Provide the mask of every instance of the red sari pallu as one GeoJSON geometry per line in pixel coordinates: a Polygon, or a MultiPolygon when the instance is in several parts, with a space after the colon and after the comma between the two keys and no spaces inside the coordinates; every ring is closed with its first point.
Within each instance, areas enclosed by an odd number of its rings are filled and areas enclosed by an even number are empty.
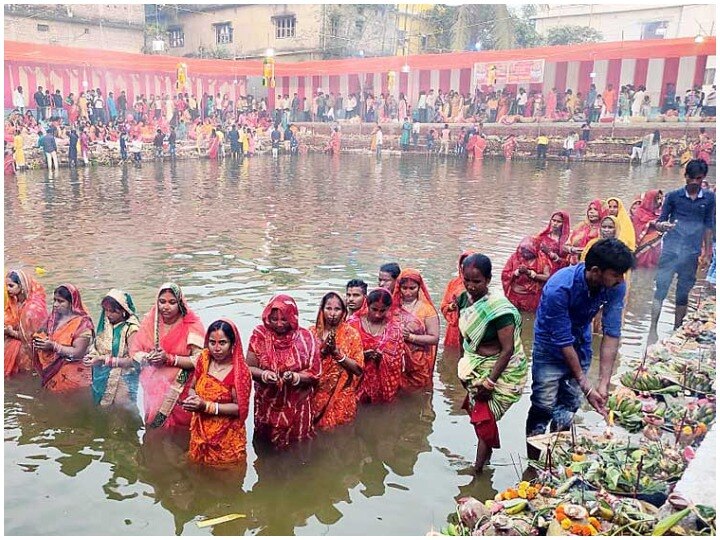
{"type": "MultiPolygon", "coordinates": [[[[317,387],[313,396],[313,411],[315,426],[320,429],[329,429],[352,421],[356,417],[357,405],[356,391],[360,378],[353,375],[335,361],[330,354],[322,357],[322,373],[317,387]]],[[[338,349],[362,368],[364,364],[364,358],[362,341],[358,331],[343,320],[337,328],[335,338],[338,349]]],[[[323,314],[319,312],[316,325],[309,329],[318,340],[318,348],[322,346],[321,337],[324,332],[325,323],[323,314]]]]}
{"type": "Polygon", "coordinates": [[[44,287],[23,270],[14,270],[20,280],[20,286],[26,297],[25,301],[20,305],[16,299],[9,296],[6,289],[4,316],[4,325],[13,327],[19,334],[19,340],[6,335],[4,339],[4,373],[7,378],[19,372],[26,372],[32,370],[32,335],[42,327],[48,318],[44,287]]]}
{"type": "Polygon", "coordinates": [[[550,260],[551,266],[551,274],[567,265],[567,260],[564,247],[567,242],[570,235],[570,218],[568,213],[564,211],[557,211],[552,214],[547,227],[537,235],[538,247],[542,251],[547,255],[550,260]],[[552,231],[552,218],[556,215],[560,215],[563,222],[562,230],[558,241],[551,237],[552,231]],[[552,253],[559,257],[555,262],[550,258],[552,253]]]}
{"type": "MultiPolygon", "coordinates": [[[[190,370],[169,366],[158,367],[147,365],[142,368],[140,380],[143,391],[144,421],[148,427],[169,429],[177,427],[186,427],[190,425],[191,413],[183,409],[179,404],[187,397],[192,378],[190,370]]],[[[187,307],[179,287],[175,286],[173,291],[184,313],[173,326],[167,327],[163,324],[157,306],[157,298],[153,307],[143,319],[130,349],[130,354],[134,359],[138,353],[148,353],[159,347],[168,354],[187,356],[191,355],[191,346],[202,347],[205,332],[200,318],[187,307]]],[[[162,286],[160,290],[172,287],[162,286]]]]}
{"type": "Polygon", "coordinates": [[[272,385],[255,382],[255,435],[270,442],[275,448],[284,448],[295,442],[313,437],[315,433],[313,421],[312,400],[315,386],[294,386],[282,380],[282,374],[287,371],[301,372],[316,381],[321,377],[321,361],[316,339],[308,330],[299,327],[297,306],[292,298],[286,295],[277,295],[265,308],[262,315],[263,324],[256,327],[251,336],[248,349],[256,355],[258,368],[276,373],[281,381],[278,385],[272,385]],[[273,309],[278,309],[290,323],[291,330],[287,335],[279,336],[269,329],[269,318],[273,309]]]}
{"type": "MultiPolygon", "coordinates": [[[[583,248],[592,240],[599,237],[600,224],[604,216],[603,207],[603,203],[599,198],[590,202],[587,208],[586,216],[582,223],[575,228],[570,235],[569,239],[569,243],[572,247],[583,248]],[[587,217],[587,212],[593,207],[599,214],[599,219],[594,223],[590,223],[587,217]]],[[[579,263],[579,254],[569,254],[567,258],[568,264],[573,265],[579,263]]]]}
{"type": "MultiPolygon", "coordinates": [[[[438,313],[431,299],[429,292],[419,271],[411,268],[402,270],[397,280],[393,295],[393,308],[403,327],[407,328],[412,334],[421,335],[426,335],[426,320],[433,317],[440,319],[438,313]],[[401,291],[400,283],[405,279],[409,279],[417,283],[419,287],[417,305],[412,313],[402,305],[401,291]]],[[[431,387],[437,352],[437,345],[431,346],[405,342],[406,352],[406,360],[401,385],[405,388],[420,388],[431,387]]]]}
{"type": "Polygon", "coordinates": [[[472,254],[472,251],[464,251],[460,256],[458,262],[458,276],[449,281],[446,287],[441,303],[441,311],[447,323],[444,341],[445,347],[459,348],[460,344],[460,335],[458,327],[459,313],[459,307],[453,310],[449,310],[450,305],[456,302],[457,298],[465,291],[462,275],[462,264],[465,258],[472,254]]]}
{"type": "Polygon", "coordinates": [[[198,396],[204,400],[222,404],[233,402],[233,390],[238,407],[238,416],[214,415],[201,412],[193,412],[190,427],[189,457],[194,462],[217,467],[244,464],[246,457],[246,446],[247,438],[245,424],[249,411],[249,403],[251,388],[251,376],[243,354],[243,347],[237,327],[229,320],[221,319],[231,326],[236,338],[232,353],[232,369],[222,381],[207,373],[211,358],[208,348],[208,337],[206,334],[205,347],[198,360],[195,372],[195,390],[198,396]]]}
{"type": "Polygon", "coordinates": [[[538,274],[549,273],[551,266],[550,260],[538,247],[537,242],[530,237],[526,237],[520,243],[515,253],[510,256],[502,272],[501,278],[504,292],[507,299],[520,311],[535,312],[538,306],[544,283],[533,279],[526,274],[514,275],[515,271],[522,266],[538,274]],[[527,260],[522,253],[523,248],[534,255],[533,259],[527,260]]]}
{"type": "Polygon", "coordinates": [[[376,350],[381,353],[382,359],[378,362],[370,361],[365,364],[363,376],[357,392],[357,398],[359,402],[374,403],[386,403],[394,400],[400,387],[405,353],[405,346],[400,323],[389,313],[387,314],[386,325],[382,334],[375,336],[366,331],[362,323],[362,316],[367,315],[367,307],[365,307],[350,318],[347,323],[359,331],[364,351],[371,350],[376,350]]]}
{"type": "Polygon", "coordinates": [[[656,208],[655,203],[657,196],[663,192],[660,190],[649,190],[643,197],[641,205],[637,207],[631,219],[634,227],[636,238],[636,249],[635,254],[637,267],[642,268],[653,268],[657,266],[661,251],[661,246],[662,234],[654,228],[654,224],[659,219],[661,212],[661,207],[656,208]]]}

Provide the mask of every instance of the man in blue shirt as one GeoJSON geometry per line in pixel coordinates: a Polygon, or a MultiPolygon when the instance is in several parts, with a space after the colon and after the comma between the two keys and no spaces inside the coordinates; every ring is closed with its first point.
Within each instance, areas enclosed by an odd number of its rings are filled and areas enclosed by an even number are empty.
{"type": "Polygon", "coordinates": [[[58,171],[59,167],[57,152],[57,144],[52,132],[50,130],[44,135],[40,130],[37,146],[42,149],[45,154],[48,166],[48,170],[52,171],[53,167],[58,171]]]}
{"type": "Polygon", "coordinates": [[[634,266],[634,256],[622,242],[615,238],[597,241],[590,249],[584,263],[562,269],[554,274],[545,284],[536,316],[534,331],[531,405],[526,424],[526,434],[530,436],[544,433],[549,423],[552,431],[561,431],[569,428],[573,417],[580,405],[583,394],[594,409],[604,415],[611,373],[618,350],[626,288],[623,275],[634,266]],[[600,348],[600,379],[596,388],[592,387],[586,376],[592,360],[592,344],[591,321],[602,307],[603,336],[600,348]]]}
{"type": "MultiPolygon", "coordinates": [[[[686,314],[689,293],[695,283],[698,264],[704,243],[706,248],[705,253],[712,254],[712,244],[715,227],[715,194],[701,189],[701,185],[708,172],[708,166],[705,161],[696,159],[688,162],[685,171],[686,187],[667,193],[661,214],[655,226],[658,231],[665,233],[656,276],[656,288],[653,303],[648,343],[657,341],[657,326],[663,302],[668,293],[674,274],[677,274],[675,317],[674,327],[678,328],[686,314]]],[[[708,261],[702,261],[702,266],[706,266],[708,261]]]]}

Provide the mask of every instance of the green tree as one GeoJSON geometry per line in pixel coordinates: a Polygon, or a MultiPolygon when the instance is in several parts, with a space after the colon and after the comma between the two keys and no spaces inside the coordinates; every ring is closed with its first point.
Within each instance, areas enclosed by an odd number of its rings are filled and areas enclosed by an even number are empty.
{"type": "Polygon", "coordinates": [[[473,49],[477,43],[483,51],[504,48],[511,48],[515,46],[512,18],[505,4],[466,4],[458,6],[451,6],[436,4],[426,17],[431,26],[430,47],[434,52],[443,52],[473,49]]]}
{"type": "Polygon", "coordinates": [[[601,32],[591,27],[587,27],[571,25],[557,26],[548,30],[547,37],[547,45],[566,45],[570,44],[598,42],[603,40],[603,36],[601,32]]]}
{"type": "Polygon", "coordinates": [[[511,12],[511,18],[516,46],[519,48],[526,48],[539,47],[545,45],[545,40],[543,36],[537,32],[532,18],[537,12],[537,6],[533,4],[524,4],[519,11],[515,10],[511,12]]]}

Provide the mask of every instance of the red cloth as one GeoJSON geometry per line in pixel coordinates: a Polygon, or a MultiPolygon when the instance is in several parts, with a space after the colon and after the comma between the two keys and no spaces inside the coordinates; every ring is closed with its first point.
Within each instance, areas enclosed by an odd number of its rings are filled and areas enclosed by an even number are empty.
{"type": "Polygon", "coordinates": [[[484,401],[477,401],[474,406],[470,409],[470,401],[466,395],[462,408],[468,412],[470,420],[474,427],[478,439],[483,441],[489,448],[500,448],[499,430],[495,419],[490,409],[488,402],[484,401]]]}
{"type": "Polygon", "coordinates": [[[459,296],[465,291],[462,275],[462,264],[465,258],[474,253],[468,250],[463,252],[460,256],[458,262],[458,276],[449,281],[446,287],[441,303],[441,311],[447,323],[444,343],[445,347],[460,347],[460,335],[458,327],[459,313],[459,309],[449,310],[449,306],[456,301],[459,296]]]}
{"type": "Polygon", "coordinates": [[[645,268],[652,268],[657,266],[661,251],[660,233],[650,225],[657,221],[661,212],[661,207],[656,208],[655,201],[658,195],[663,192],[660,190],[649,190],[644,194],[641,205],[636,208],[631,219],[635,230],[636,240],[636,263],[638,267],[645,268]]]}
{"type": "Polygon", "coordinates": [[[548,257],[539,249],[537,241],[530,237],[526,237],[520,243],[515,253],[510,256],[502,272],[501,278],[504,292],[507,299],[521,311],[533,312],[537,310],[544,283],[530,278],[527,274],[521,274],[515,277],[514,272],[522,266],[539,274],[549,273],[552,265],[548,257]],[[534,254],[534,258],[529,260],[524,257],[522,250],[526,250],[534,254]]]}
{"type": "Polygon", "coordinates": [[[4,353],[4,371],[6,379],[20,371],[30,371],[32,366],[32,335],[43,326],[48,318],[44,287],[32,277],[29,273],[22,270],[15,270],[20,280],[20,286],[27,298],[21,306],[16,299],[6,294],[6,298],[4,310],[4,324],[11,326],[20,332],[20,340],[5,336],[4,341],[5,348],[4,353]]]}
{"type": "MultiPolygon", "coordinates": [[[[263,324],[256,327],[251,336],[248,350],[256,355],[259,368],[275,372],[282,381],[283,372],[290,371],[301,373],[317,381],[321,374],[321,358],[315,337],[307,330],[299,327],[297,306],[294,300],[286,295],[276,295],[264,309],[262,316],[263,324]],[[274,309],[278,309],[289,322],[291,329],[286,335],[279,336],[269,329],[269,316],[274,309]]],[[[258,437],[268,440],[276,448],[286,447],[294,442],[313,437],[316,431],[313,424],[312,401],[314,386],[293,386],[289,384],[270,385],[255,381],[255,431],[258,437]]]]}
{"type": "MultiPolygon", "coordinates": [[[[588,204],[585,220],[573,230],[569,238],[570,245],[574,247],[583,248],[592,240],[599,237],[600,224],[605,215],[603,208],[603,202],[599,199],[595,199],[588,204]],[[587,217],[587,212],[592,208],[596,209],[599,214],[599,218],[595,223],[590,223],[587,217]]],[[[580,256],[572,254],[568,256],[568,264],[577,264],[580,256]]]]}
{"type": "Polygon", "coordinates": [[[547,227],[537,235],[538,247],[546,254],[555,253],[561,258],[554,263],[551,259],[552,273],[567,265],[564,255],[564,246],[567,242],[570,235],[570,218],[567,212],[559,210],[553,213],[547,227]],[[552,231],[552,218],[557,215],[561,216],[563,223],[560,239],[556,240],[551,237],[552,231]]]}

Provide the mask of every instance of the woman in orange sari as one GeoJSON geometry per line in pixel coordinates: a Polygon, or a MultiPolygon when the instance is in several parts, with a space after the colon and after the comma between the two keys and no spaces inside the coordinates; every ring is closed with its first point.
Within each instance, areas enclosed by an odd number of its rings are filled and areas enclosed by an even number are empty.
{"type": "Polygon", "coordinates": [[[205,337],[205,346],[198,359],[193,383],[188,396],[182,403],[183,409],[191,413],[189,456],[192,462],[218,467],[245,465],[246,457],[246,433],[245,422],[248,416],[251,385],[251,375],[244,358],[241,338],[236,326],[228,319],[220,319],[210,324],[205,337]]]}
{"type": "Polygon", "coordinates": [[[566,250],[568,253],[568,264],[573,265],[578,263],[580,255],[588,243],[599,236],[600,225],[603,215],[603,203],[599,198],[590,202],[587,208],[585,220],[573,230],[566,245],[566,250]]]}
{"type": "Polygon", "coordinates": [[[411,268],[406,268],[401,271],[396,288],[393,293],[393,307],[401,312],[405,311],[415,316],[421,322],[422,326],[405,323],[405,317],[401,316],[403,336],[408,350],[402,382],[402,387],[419,388],[431,387],[439,339],[439,315],[430,297],[429,292],[419,271],[411,268]]]}
{"type": "Polygon", "coordinates": [[[387,289],[379,288],[368,293],[367,302],[362,309],[354,314],[347,322],[360,332],[364,354],[364,374],[357,392],[357,401],[368,403],[386,403],[394,400],[400,387],[405,353],[405,348],[401,325],[392,314],[392,295],[387,289]]]}
{"type": "Polygon", "coordinates": [[[447,323],[444,344],[446,348],[450,347],[457,348],[460,346],[460,337],[458,325],[459,315],[458,299],[461,294],[465,292],[462,275],[462,264],[465,259],[474,252],[465,250],[460,256],[458,262],[458,276],[450,280],[447,285],[441,303],[441,311],[447,323]]]}
{"type": "Polygon", "coordinates": [[[525,237],[520,243],[515,253],[508,260],[501,274],[503,289],[506,297],[519,311],[536,312],[544,284],[550,278],[552,265],[549,259],[539,247],[537,240],[531,237],[525,237]]]}
{"type": "Polygon", "coordinates": [[[182,408],[181,403],[187,397],[198,356],[203,347],[204,328],[200,319],[187,305],[180,287],[174,283],[164,283],[159,289],[155,304],[140,324],[140,328],[130,346],[130,356],[143,366],[140,377],[143,394],[145,424],[150,428],[163,428],[167,429],[186,428],[190,425],[191,414],[182,408]]]}
{"type": "Polygon", "coordinates": [[[63,284],[54,291],[53,300],[53,308],[44,329],[34,335],[33,342],[35,353],[34,364],[41,377],[42,386],[54,392],[65,392],[91,386],[91,371],[82,361],[94,336],[93,323],[81,299],[79,291],[72,284],[63,284]]]}
{"type": "Polygon", "coordinates": [[[313,394],[321,373],[321,362],[319,349],[315,337],[307,330],[299,327],[297,305],[291,297],[283,294],[274,297],[265,308],[262,314],[262,324],[255,328],[250,339],[247,357],[247,362],[255,384],[255,437],[269,443],[277,449],[282,449],[297,441],[312,438],[315,434],[312,406],[313,394]]]}
{"type": "Polygon", "coordinates": [[[22,269],[7,272],[5,282],[4,335],[4,373],[7,378],[19,372],[29,372],[32,368],[32,336],[44,324],[48,317],[44,287],[22,269]]]}
{"type": "Polygon", "coordinates": [[[313,421],[318,429],[329,429],[350,422],[355,418],[357,409],[356,389],[363,372],[364,359],[362,342],[359,332],[346,322],[347,308],[338,293],[330,292],[325,295],[321,302],[315,325],[309,329],[319,342],[322,367],[320,379],[313,398],[313,421]]]}
{"type": "Polygon", "coordinates": [[[568,213],[563,211],[558,211],[552,214],[548,227],[537,235],[539,249],[548,256],[552,265],[551,270],[551,274],[567,265],[565,246],[570,234],[570,218],[568,213]]]}
{"type": "Polygon", "coordinates": [[[636,237],[636,266],[642,268],[653,268],[657,266],[661,251],[661,241],[663,234],[654,227],[660,216],[663,202],[663,192],[659,190],[649,190],[643,197],[641,204],[635,210],[631,218],[636,237]]]}

